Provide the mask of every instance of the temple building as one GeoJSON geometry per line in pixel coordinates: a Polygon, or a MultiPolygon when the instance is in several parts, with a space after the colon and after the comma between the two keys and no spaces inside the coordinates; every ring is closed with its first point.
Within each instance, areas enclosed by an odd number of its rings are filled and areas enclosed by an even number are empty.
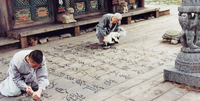
{"type": "Polygon", "coordinates": [[[0,37],[1,39],[5,37],[13,38],[19,41],[19,44],[21,48],[23,48],[28,47],[27,42],[27,37],[32,35],[36,35],[48,32],[66,29],[72,29],[72,35],[75,36],[80,35],[80,30],[82,26],[98,22],[103,14],[109,13],[113,13],[118,12],[119,8],[119,4],[122,2],[127,2],[128,9],[130,10],[129,13],[124,14],[123,17],[123,21],[128,24],[130,23],[132,18],[133,18],[134,14],[140,14],[152,12],[154,13],[157,18],[157,12],[158,10],[154,8],[152,9],[148,9],[144,7],[144,0],[1,0],[0,7],[0,37]],[[60,20],[61,16],[66,12],[68,8],[73,8],[74,10],[73,17],[78,21],[74,23],[65,24],[62,24],[60,20]],[[142,8],[141,10],[139,9],[142,8]]]}

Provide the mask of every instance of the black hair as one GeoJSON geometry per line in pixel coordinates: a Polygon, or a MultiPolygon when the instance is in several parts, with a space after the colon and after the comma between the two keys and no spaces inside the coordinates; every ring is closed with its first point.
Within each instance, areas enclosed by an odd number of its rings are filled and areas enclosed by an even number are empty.
{"type": "Polygon", "coordinates": [[[32,51],[29,55],[29,58],[34,59],[32,60],[39,64],[42,63],[43,59],[43,54],[41,50],[36,50],[32,51]]]}

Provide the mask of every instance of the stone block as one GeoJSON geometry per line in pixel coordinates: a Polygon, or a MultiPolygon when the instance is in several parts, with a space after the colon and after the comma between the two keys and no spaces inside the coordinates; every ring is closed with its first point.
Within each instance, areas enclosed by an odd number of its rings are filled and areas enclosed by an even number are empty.
{"type": "Polygon", "coordinates": [[[180,71],[179,71],[174,67],[170,67],[165,69],[164,70],[164,79],[168,81],[172,81],[178,83],[183,83],[190,86],[200,87],[200,81],[199,83],[200,79],[200,73],[188,73],[180,71]]]}
{"type": "Polygon", "coordinates": [[[48,38],[48,37],[44,38],[39,39],[40,44],[43,44],[47,42],[48,38]]]}
{"type": "Polygon", "coordinates": [[[59,40],[61,38],[58,36],[52,36],[54,37],[50,37],[49,36],[48,41],[52,41],[59,40]]]}
{"type": "Polygon", "coordinates": [[[88,32],[86,33],[91,32],[95,29],[93,27],[91,28],[89,28],[84,31],[88,32]]]}
{"type": "Polygon", "coordinates": [[[81,30],[80,32],[81,36],[82,34],[86,34],[87,32],[85,30],[81,30]]]}
{"type": "Polygon", "coordinates": [[[68,38],[72,36],[70,33],[65,33],[67,34],[63,34],[59,36],[63,39],[64,38],[68,38]]]}

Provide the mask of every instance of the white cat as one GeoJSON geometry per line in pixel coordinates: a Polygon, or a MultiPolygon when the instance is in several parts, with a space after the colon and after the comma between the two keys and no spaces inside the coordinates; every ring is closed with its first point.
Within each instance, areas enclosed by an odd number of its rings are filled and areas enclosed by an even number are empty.
{"type": "Polygon", "coordinates": [[[119,41],[120,33],[116,32],[111,32],[108,36],[107,34],[108,43],[112,43],[111,44],[116,42],[119,43],[119,41]]]}

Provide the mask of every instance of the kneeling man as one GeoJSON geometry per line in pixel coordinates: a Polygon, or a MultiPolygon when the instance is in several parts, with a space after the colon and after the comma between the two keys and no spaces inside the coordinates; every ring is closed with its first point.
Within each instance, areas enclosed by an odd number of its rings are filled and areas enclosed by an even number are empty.
{"type": "Polygon", "coordinates": [[[115,43],[119,43],[120,32],[124,32],[126,31],[122,28],[118,26],[121,24],[122,15],[120,13],[116,13],[114,14],[107,14],[103,15],[103,16],[99,22],[96,26],[96,36],[98,37],[99,41],[99,42],[104,43],[104,47],[103,45],[104,48],[108,48],[111,47],[107,44],[112,43],[113,43],[114,40],[115,43]]]}
{"type": "Polygon", "coordinates": [[[39,99],[41,96],[42,91],[46,89],[46,88],[49,84],[47,68],[45,60],[45,58],[40,50],[22,50],[24,51],[20,51],[15,54],[9,64],[9,68],[8,71],[9,75],[0,85],[0,93],[5,96],[17,96],[21,94],[21,91],[25,91],[28,93],[32,94],[33,98],[35,99],[39,99]]]}

